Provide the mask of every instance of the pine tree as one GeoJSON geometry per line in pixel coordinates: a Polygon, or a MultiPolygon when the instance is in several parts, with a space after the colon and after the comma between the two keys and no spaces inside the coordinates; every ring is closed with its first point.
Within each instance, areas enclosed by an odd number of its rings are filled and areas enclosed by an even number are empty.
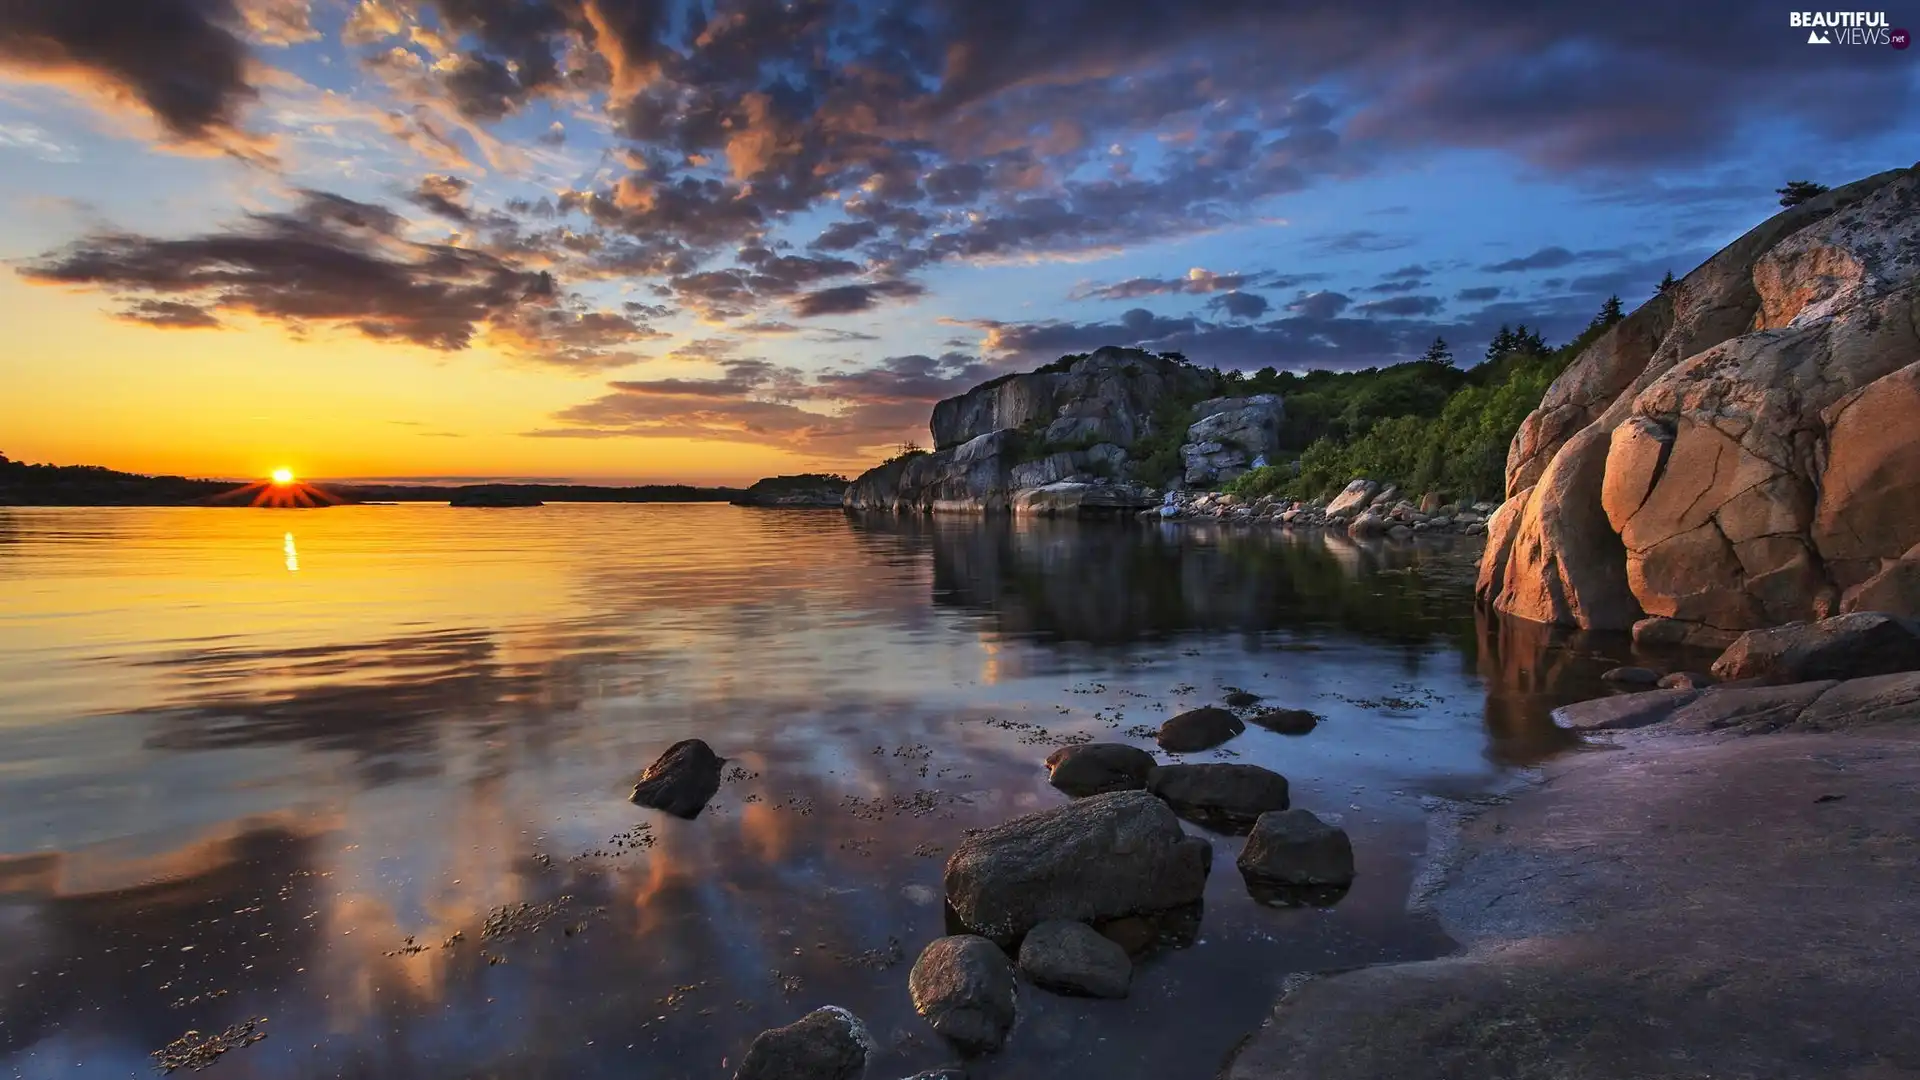
{"type": "Polygon", "coordinates": [[[1803,180],[1791,180],[1783,187],[1775,190],[1781,207],[1794,207],[1830,190],[1827,186],[1815,182],[1803,180]]]}
{"type": "Polygon", "coordinates": [[[1451,368],[1456,363],[1449,347],[1442,337],[1437,336],[1420,359],[1426,362],[1451,368]]]}
{"type": "Polygon", "coordinates": [[[1495,360],[1515,350],[1517,345],[1514,333],[1508,325],[1502,324],[1487,348],[1486,359],[1495,360]]]}
{"type": "Polygon", "coordinates": [[[1666,295],[1673,291],[1678,283],[1669,269],[1659,284],[1656,291],[1656,295],[1666,295]]]}
{"type": "Polygon", "coordinates": [[[1616,294],[1611,296],[1604,302],[1596,321],[1602,326],[1610,326],[1621,321],[1624,317],[1623,305],[1620,297],[1616,294]]]}

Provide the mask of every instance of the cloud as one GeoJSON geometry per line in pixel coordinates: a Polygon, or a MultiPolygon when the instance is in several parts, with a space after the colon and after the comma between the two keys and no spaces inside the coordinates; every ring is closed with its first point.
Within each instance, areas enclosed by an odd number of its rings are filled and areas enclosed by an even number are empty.
{"type": "Polygon", "coordinates": [[[1561,246],[1549,246],[1538,249],[1530,254],[1481,267],[1483,271],[1500,273],[1562,268],[1577,263],[1620,258],[1624,253],[1616,249],[1598,249],[1575,252],[1561,246]]]}
{"type": "Polygon", "coordinates": [[[1504,291],[1500,286],[1481,286],[1460,289],[1455,296],[1458,300],[1468,302],[1484,302],[1493,300],[1499,297],[1504,291]]]}
{"type": "Polygon", "coordinates": [[[1308,319],[1332,319],[1345,310],[1353,302],[1349,296],[1333,291],[1322,290],[1317,292],[1301,295],[1287,305],[1288,310],[1308,319]]]}
{"type": "Polygon", "coordinates": [[[1132,300],[1155,295],[1180,294],[1204,294],[1235,290],[1248,286],[1254,280],[1250,275],[1234,273],[1221,274],[1195,266],[1180,278],[1137,277],[1110,284],[1084,284],[1076,287],[1068,299],[1132,300]]]}
{"type": "Polygon", "coordinates": [[[1209,310],[1221,312],[1230,318],[1244,320],[1256,319],[1268,311],[1271,303],[1263,296],[1258,294],[1232,291],[1211,298],[1207,305],[1209,310]]]}
{"type": "Polygon", "coordinates": [[[450,175],[431,175],[421,179],[408,197],[410,201],[441,216],[463,223],[472,221],[472,213],[464,200],[471,186],[469,181],[450,175]]]}
{"type": "Polygon", "coordinates": [[[626,364],[638,359],[623,346],[659,335],[629,314],[594,310],[562,291],[550,273],[525,269],[486,252],[445,244],[420,243],[403,239],[405,220],[384,207],[311,190],[288,212],[250,214],[233,230],[167,240],[127,233],[95,233],[27,264],[18,271],[31,282],[99,289],[128,303],[122,317],[177,327],[218,315],[241,314],[272,321],[300,333],[312,325],[343,329],[376,340],[400,341],[441,351],[461,351],[483,336],[512,355],[564,368],[589,370],[626,364]]]}
{"type": "Polygon", "coordinates": [[[1372,230],[1361,229],[1314,237],[1308,241],[1312,249],[1323,255],[1334,255],[1383,252],[1409,247],[1416,241],[1411,236],[1383,234],[1372,230]]]}
{"type": "Polygon", "coordinates": [[[871,309],[888,299],[907,299],[919,297],[925,292],[924,287],[914,282],[905,280],[887,280],[866,284],[853,284],[828,288],[805,294],[796,299],[791,306],[795,316],[803,318],[857,313],[871,309]]]}
{"type": "MultiPolygon", "coordinates": [[[[250,53],[239,32],[246,22],[231,0],[8,0],[0,6],[0,71],[80,90],[111,108],[130,108],[153,119],[169,143],[257,155],[262,143],[241,129],[241,115],[260,95],[249,78],[250,53]]],[[[248,11],[269,10],[256,5],[248,11]]]]}
{"type": "Polygon", "coordinates": [[[116,316],[122,320],[159,328],[180,329],[218,329],[222,324],[210,311],[197,305],[176,301],[142,300],[132,303],[116,316]]]}
{"type": "Polygon", "coordinates": [[[1445,304],[1436,296],[1398,296],[1390,298],[1358,304],[1353,310],[1357,313],[1368,316],[1412,317],[1417,316],[1431,316],[1441,311],[1445,304]]]}

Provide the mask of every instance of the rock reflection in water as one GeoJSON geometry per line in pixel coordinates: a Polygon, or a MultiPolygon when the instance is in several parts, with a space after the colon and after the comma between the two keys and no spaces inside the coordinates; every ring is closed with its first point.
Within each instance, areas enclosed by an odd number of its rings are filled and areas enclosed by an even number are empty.
{"type": "Polygon", "coordinates": [[[1346,895],[1252,896],[1232,865],[1242,840],[1214,835],[1214,868],[1199,921],[1137,929],[1142,960],[1128,1000],[1094,1002],[1023,990],[1023,1019],[1003,1053],[976,1066],[975,1078],[1208,1077],[1292,972],[1439,954],[1448,942],[1403,910],[1424,833],[1417,796],[1487,784],[1502,765],[1555,751],[1544,710],[1592,691],[1609,644],[1553,642],[1472,614],[1472,551],[1457,542],[1396,546],[1195,526],[851,518],[710,507],[551,507],[539,517],[439,519],[418,508],[355,507],[302,523],[300,575],[287,575],[271,533],[240,511],[10,513],[0,608],[95,615],[0,626],[0,685],[11,765],[0,786],[0,1051],[19,1076],[127,1076],[190,1028],[208,1034],[259,1016],[270,1037],[221,1057],[216,1077],[725,1077],[754,1033],[835,1003],[864,1017],[886,1048],[872,1075],[903,1075],[952,1060],[911,1012],[905,967],[945,926],[940,868],[963,832],[1061,802],[1040,764],[1057,745],[1091,738],[1155,749],[1137,730],[1241,688],[1267,707],[1311,708],[1327,721],[1293,739],[1257,727],[1190,761],[1258,763],[1289,776],[1296,801],[1352,833],[1360,875],[1346,895]],[[719,793],[697,821],[679,821],[625,802],[637,773],[674,741],[702,737],[728,760],[719,793]],[[231,593],[271,597],[272,614],[191,601],[231,593]]]}

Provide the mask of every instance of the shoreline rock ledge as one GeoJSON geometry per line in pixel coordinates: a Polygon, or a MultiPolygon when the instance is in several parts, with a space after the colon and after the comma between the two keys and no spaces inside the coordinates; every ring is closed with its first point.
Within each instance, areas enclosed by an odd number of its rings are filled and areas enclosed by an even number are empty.
{"type": "Polygon", "coordinates": [[[1870,609],[1920,616],[1920,404],[1920,165],[1864,178],[1783,211],[1740,238],[1593,342],[1555,381],[1513,439],[1506,470],[1506,502],[1489,524],[1477,592],[1499,611],[1537,622],[1632,632],[1640,643],[1723,647],[1742,631],[1870,609]]]}

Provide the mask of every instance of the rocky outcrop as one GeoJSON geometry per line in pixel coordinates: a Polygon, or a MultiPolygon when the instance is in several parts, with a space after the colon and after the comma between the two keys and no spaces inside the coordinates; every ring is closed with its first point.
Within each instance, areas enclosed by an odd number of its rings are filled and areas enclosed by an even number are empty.
{"type": "Polygon", "coordinates": [[[954,448],[909,456],[883,465],[862,475],[848,487],[843,503],[847,509],[886,511],[902,513],[961,512],[1006,512],[1013,489],[1011,474],[1026,445],[1021,433],[1010,428],[984,433],[954,448]]]}
{"type": "Polygon", "coordinates": [[[1555,383],[1514,439],[1508,462],[1509,508],[1493,523],[1481,570],[1480,595],[1499,610],[1540,622],[1643,632],[1648,640],[1716,641],[1746,629],[1823,616],[1903,597],[1906,555],[1920,541],[1920,430],[1909,420],[1920,403],[1920,166],[1861,180],[1778,215],[1731,245],[1584,351],[1555,383]]]}
{"type": "Polygon", "coordinates": [[[979,934],[1010,945],[1038,924],[1055,919],[1091,922],[1176,908],[1200,900],[1211,865],[1211,845],[1185,833],[1171,808],[1146,792],[1125,791],[1092,796],[969,835],[955,850],[945,867],[944,884],[949,905],[962,924],[979,934]]]}
{"type": "Polygon", "coordinates": [[[1105,347],[1062,367],[1051,365],[1036,372],[1005,377],[935,404],[930,427],[936,450],[951,449],[993,431],[1010,428],[1041,432],[1047,443],[1107,443],[1125,447],[1155,432],[1154,413],[1164,399],[1194,400],[1212,382],[1209,373],[1143,350],[1105,347]]]}
{"type": "Polygon", "coordinates": [[[1812,623],[1793,623],[1744,634],[1713,663],[1713,675],[1726,680],[1765,679],[1776,683],[1866,677],[1920,669],[1920,628],[1910,621],[1877,612],[1860,612],[1812,623]]]}
{"type": "Polygon", "coordinates": [[[1102,480],[1063,481],[1014,491],[1010,498],[1010,510],[1017,516],[1054,517],[1098,517],[1136,513],[1159,504],[1160,494],[1142,483],[1102,480]]]}
{"type": "Polygon", "coordinates": [[[1228,482],[1276,453],[1285,412],[1279,396],[1264,394],[1241,398],[1219,398],[1206,400],[1193,409],[1195,421],[1188,429],[1185,443],[1181,449],[1185,483],[1191,486],[1228,482]]]}
{"type": "Polygon", "coordinates": [[[765,478],[756,482],[731,501],[733,505],[769,508],[841,508],[849,485],[845,477],[825,474],[800,474],[765,478]]]}

